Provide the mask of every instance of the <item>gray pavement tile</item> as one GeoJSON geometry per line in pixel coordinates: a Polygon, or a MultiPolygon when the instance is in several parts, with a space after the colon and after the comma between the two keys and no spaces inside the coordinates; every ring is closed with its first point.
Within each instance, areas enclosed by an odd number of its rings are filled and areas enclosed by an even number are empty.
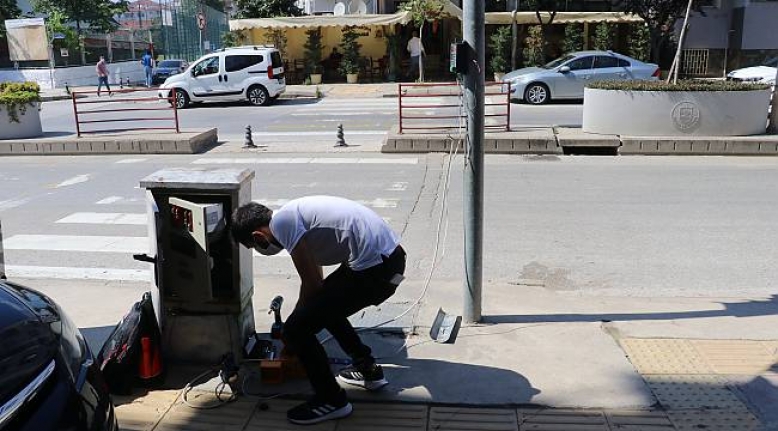
{"type": "Polygon", "coordinates": [[[568,410],[564,409],[519,409],[517,413],[520,431],[608,431],[609,427],[605,416],[602,412],[598,411],[568,410]]]}
{"type": "Polygon", "coordinates": [[[336,431],[359,431],[363,430],[380,431],[427,431],[428,413],[428,407],[424,405],[412,404],[381,404],[353,403],[354,410],[352,415],[348,418],[337,422],[336,431]]]}
{"type": "Polygon", "coordinates": [[[460,407],[432,407],[430,410],[429,430],[464,431],[478,431],[482,430],[497,431],[518,431],[518,425],[516,411],[511,409],[474,408],[460,407]]]}
{"type": "Polygon", "coordinates": [[[668,416],[678,431],[698,431],[703,429],[707,431],[754,431],[760,429],[760,423],[752,414],[746,411],[717,410],[705,409],[700,410],[691,410],[669,411],[668,416]]]}

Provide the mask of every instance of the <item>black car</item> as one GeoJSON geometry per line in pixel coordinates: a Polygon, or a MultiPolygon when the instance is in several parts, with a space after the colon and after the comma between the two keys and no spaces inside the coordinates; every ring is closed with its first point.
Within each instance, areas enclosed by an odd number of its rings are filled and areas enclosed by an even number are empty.
{"type": "Polygon", "coordinates": [[[168,77],[181,73],[188,67],[188,63],[184,60],[178,59],[161,60],[152,72],[152,84],[155,85],[163,83],[168,77]]]}
{"type": "Polygon", "coordinates": [[[37,291],[0,279],[0,430],[7,431],[87,430],[92,431],[117,430],[118,426],[108,388],[91,351],[77,327],[51,299],[37,291]]]}

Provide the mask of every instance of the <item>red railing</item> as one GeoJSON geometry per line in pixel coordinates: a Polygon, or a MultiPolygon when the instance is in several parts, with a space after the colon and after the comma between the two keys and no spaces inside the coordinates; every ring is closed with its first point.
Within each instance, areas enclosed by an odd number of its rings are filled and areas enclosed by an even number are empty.
{"type": "MultiPolygon", "coordinates": [[[[461,86],[456,83],[439,83],[405,84],[400,83],[398,89],[399,133],[409,132],[414,133],[448,133],[461,128],[466,117],[461,86]]],[[[510,131],[510,83],[488,82],[485,86],[485,107],[484,122],[486,131],[510,131]]]]}
{"type": "Polygon", "coordinates": [[[155,91],[147,89],[122,89],[112,91],[109,97],[93,98],[87,96],[99,94],[95,91],[75,91],[71,92],[77,134],[80,138],[84,134],[123,132],[145,130],[169,130],[180,134],[178,114],[173,90],[168,99],[156,97],[156,91],[153,96],[145,95],[133,97],[132,93],[155,91]],[[129,127],[120,127],[102,128],[90,130],[84,130],[84,125],[113,125],[117,126],[124,123],[134,123],[129,127]],[[148,116],[136,115],[137,112],[152,112],[170,114],[168,115],[148,116]],[[160,122],[172,122],[171,125],[160,125],[160,122]],[[117,116],[117,113],[124,113],[126,114],[117,116]]]}

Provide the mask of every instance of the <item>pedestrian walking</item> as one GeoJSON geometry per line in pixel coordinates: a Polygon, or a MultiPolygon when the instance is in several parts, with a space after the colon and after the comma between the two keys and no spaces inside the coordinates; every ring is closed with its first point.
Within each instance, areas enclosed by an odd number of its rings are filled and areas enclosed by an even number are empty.
{"type": "Polygon", "coordinates": [[[104,84],[109,94],[109,96],[112,95],[110,87],[108,81],[109,71],[104,56],[100,56],[98,62],[96,66],[96,72],[98,77],[98,81],[97,96],[100,97],[102,87],[104,84]]]}
{"type": "Polygon", "coordinates": [[[420,57],[425,54],[425,51],[418,32],[414,30],[412,38],[408,41],[407,50],[410,54],[409,76],[412,80],[416,80],[420,78],[420,57]]]}
{"type": "Polygon", "coordinates": [[[344,198],[325,196],[309,196],[290,201],[275,212],[260,204],[252,202],[237,209],[232,216],[231,232],[235,241],[263,255],[275,255],[283,249],[288,250],[301,280],[299,297],[295,308],[284,325],[283,338],[287,349],[298,357],[305,370],[314,392],[312,399],[289,410],[286,417],[291,423],[307,425],[351,415],[352,407],[338,381],[376,391],[388,384],[381,366],[377,364],[370,348],[364,344],[347,318],[370,305],[379,305],[393,295],[403,278],[406,256],[398,237],[380,216],[362,205],[344,198]],[[352,365],[340,371],[336,379],[332,372],[326,352],[315,335],[326,328],[352,360],[352,365]],[[323,279],[322,266],[340,265],[335,271],[323,279]]]}
{"type": "Polygon", "coordinates": [[[147,88],[150,88],[152,85],[152,74],[154,62],[150,51],[146,50],[145,54],[141,58],[141,63],[144,69],[145,75],[145,83],[147,88]]]}

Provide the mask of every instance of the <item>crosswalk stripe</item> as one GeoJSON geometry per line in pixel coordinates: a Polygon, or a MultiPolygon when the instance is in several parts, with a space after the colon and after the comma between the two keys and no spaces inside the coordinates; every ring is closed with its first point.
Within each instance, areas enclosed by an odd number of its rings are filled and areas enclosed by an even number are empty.
{"type": "MultiPolygon", "coordinates": [[[[355,201],[365,206],[375,208],[396,208],[399,203],[399,199],[389,199],[377,198],[372,200],[359,200],[355,201]]],[[[265,199],[260,198],[252,200],[270,208],[277,208],[282,206],[289,202],[292,199],[265,199]]]]}
{"type": "Polygon", "coordinates": [[[149,245],[149,239],[145,237],[98,236],[51,235],[29,235],[19,234],[6,239],[4,246],[5,250],[25,250],[93,252],[104,253],[136,253],[147,252],[149,245]]]}
{"type": "Polygon", "coordinates": [[[418,164],[418,158],[314,158],[299,157],[295,158],[202,158],[194,160],[191,164],[410,164],[418,164]]]}
{"type": "Polygon", "coordinates": [[[128,225],[147,225],[147,215],[142,213],[141,214],[127,213],[105,213],[83,212],[77,212],[54,222],[60,224],[105,224],[128,225]]]}
{"type": "Polygon", "coordinates": [[[58,279],[110,280],[135,281],[150,281],[152,276],[150,270],[130,269],[99,268],[61,267],[32,266],[20,265],[8,265],[5,270],[11,278],[41,279],[51,278],[58,279]]]}
{"type": "MultiPolygon", "coordinates": [[[[253,132],[252,136],[257,138],[266,137],[289,136],[293,137],[312,136],[333,136],[337,133],[334,131],[297,131],[293,132],[283,131],[270,131],[266,132],[253,132]]],[[[385,136],[388,132],[385,130],[350,130],[347,132],[349,136],[385,136]]]]}
{"type": "Polygon", "coordinates": [[[142,158],[130,158],[128,159],[123,159],[115,162],[115,164],[127,164],[138,163],[146,161],[148,159],[142,158]]]}

